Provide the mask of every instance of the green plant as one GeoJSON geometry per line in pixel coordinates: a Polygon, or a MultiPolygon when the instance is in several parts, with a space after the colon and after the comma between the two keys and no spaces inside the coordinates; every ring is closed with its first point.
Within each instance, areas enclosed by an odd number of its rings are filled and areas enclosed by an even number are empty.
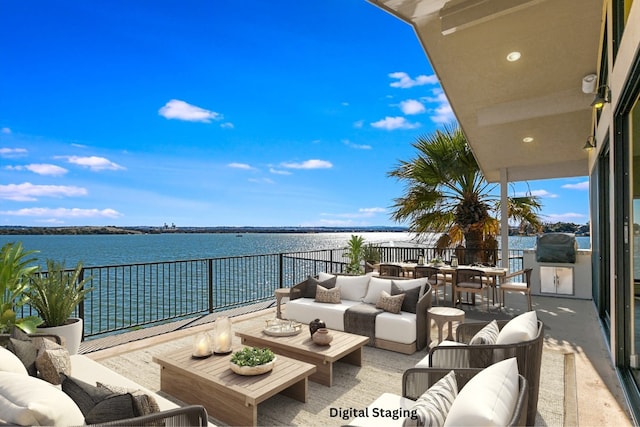
{"type": "Polygon", "coordinates": [[[0,332],[5,333],[11,331],[14,326],[19,328],[28,333],[33,333],[38,325],[42,323],[42,319],[36,316],[30,316],[17,319],[16,310],[29,302],[28,293],[30,278],[39,267],[30,264],[37,260],[34,258],[29,258],[35,251],[25,251],[21,242],[15,243],[6,243],[0,250],[0,332]]]}
{"type": "Polygon", "coordinates": [[[346,268],[346,273],[351,274],[360,274],[363,270],[361,264],[362,259],[363,261],[363,249],[365,240],[362,236],[352,235],[348,243],[347,253],[344,254],[344,256],[349,258],[349,262],[346,268]]]}
{"type": "Polygon", "coordinates": [[[270,349],[266,348],[245,347],[241,350],[234,352],[231,358],[231,362],[239,366],[245,366],[252,367],[261,365],[274,361],[275,355],[270,349]]]}
{"type": "Polygon", "coordinates": [[[51,327],[64,325],[71,316],[77,306],[93,288],[84,287],[91,278],[80,279],[82,272],[82,263],[78,263],[74,269],[70,271],[65,270],[64,264],[49,259],[46,261],[47,267],[47,274],[40,272],[32,276],[29,292],[30,305],[35,308],[44,322],[44,326],[51,327]]]}
{"type": "Polygon", "coordinates": [[[371,244],[367,244],[363,246],[362,252],[362,256],[365,261],[369,261],[374,263],[378,263],[380,260],[380,250],[378,247],[371,244]]]}

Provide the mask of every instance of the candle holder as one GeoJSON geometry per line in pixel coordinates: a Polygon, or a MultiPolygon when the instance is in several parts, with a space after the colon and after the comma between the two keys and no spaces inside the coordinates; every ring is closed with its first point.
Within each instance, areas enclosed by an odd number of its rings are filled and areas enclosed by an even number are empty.
{"type": "Polygon", "coordinates": [[[224,316],[219,316],[216,320],[214,324],[215,332],[215,340],[214,353],[220,355],[229,354],[232,350],[232,340],[231,321],[228,317],[224,316]]]}
{"type": "Polygon", "coordinates": [[[206,332],[202,332],[197,334],[194,338],[192,352],[192,358],[205,358],[211,356],[213,353],[213,343],[210,335],[206,332]]]}

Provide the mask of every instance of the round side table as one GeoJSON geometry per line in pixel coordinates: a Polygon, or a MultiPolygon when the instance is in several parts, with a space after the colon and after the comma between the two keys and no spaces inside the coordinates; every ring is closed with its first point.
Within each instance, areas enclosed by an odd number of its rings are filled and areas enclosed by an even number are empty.
{"type": "MultiPolygon", "coordinates": [[[[429,319],[435,321],[438,329],[438,344],[443,341],[443,330],[445,323],[448,323],[448,333],[447,340],[453,340],[452,327],[452,322],[455,321],[464,322],[465,316],[465,312],[459,309],[450,307],[433,307],[428,310],[429,319]]],[[[429,320],[429,328],[431,327],[431,323],[429,320]]]]}
{"type": "Polygon", "coordinates": [[[278,288],[274,290],[277,305],[276,316],[278,319],[282,319],[281,306],[281,301],[283,297],[289,297],[290,295],[290,288],[278,288]]]}

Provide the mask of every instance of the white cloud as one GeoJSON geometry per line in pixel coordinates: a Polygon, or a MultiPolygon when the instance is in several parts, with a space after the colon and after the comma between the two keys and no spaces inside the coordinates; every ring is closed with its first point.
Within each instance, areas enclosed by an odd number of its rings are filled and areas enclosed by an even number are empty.
{"type": "Polygon", "coordinates": [[[589,181],[584,181],[584,182],[573,184],[566,184],[562,185],[562,188],[574,190],[589,190],[589,181]]]}
{"type": "Polygon", "coordinates": [[[186,121],[210,123],[213,120],[220,120],[224,117],[221,114],[192,105],[180,100],[172,99],[166,103],[163,107],[159,109],[159,115],[160,115],[168,119],[174,119],[186,121]]]}
{"type": "Polygon", "coordinates": [[[438,83],[438,78],[434,75],[427,76],[425,75],[420,75],[413,79],[405,72],[394,72],[389,74],[389,77],[398,80],[391,83],[390,84],[391,87],[402,88],[410,88],[416,86],[421,86],[429,84],[434,84],[438,83]]]}
{"type": "Polygon", "coordinates": [[[354,122],[353,126],[354,128],[359,129],[363,127],[364,125],[364,120],[359,120],[355,122],[354,122]]]}
{"type": "Polygon", "coordinates": [[[411,123],[407,121],[405,117],[388,117],[388,116],[383,119],[376,122],[371,123],[371,126],[375,128],[390,130],[403,129],[414,129],[420,127],[420,123],[411,123]]]}
{"type": "Polygon", "coordinates": [[[260,184],[276,184],[274,183],[276,182],[269,178],[259,178],[261,179],[255,178],[251,178],[247,180],[250,182],[260,184]]]}
{"type": "Polygon", "coordinates": [[[84,167],[86,167],[93,171],[110,170],[124,170],[125,168],[103,157],[93,156],[88,156],[84,157],[78,156],[59,156],[55,158],[62,158],[66,159],[70,163],[75,164],[84,167]]]}
{"type": "Polygon", "coordinates": [[[425,106],[419,101],[412,99],[400,102],[400,108],[405,115],[413,115],[417,114],[424,113],[426,110],[425,106]]]}
{"type": "Polygon", "coordinates": [[[28,164],[30,165],[7,166],[7,169],[12,170],[27,170],[40,175],[51,176],[60,176],[66,174],[68,170],[59,166],[50,164],[28,164]]]}
{"type": "Polygon", "coordinates": [[[370,150],[372,148],[370,145],[362,144],[355,144],[348,140],[343,140],[343,143],[347,146],[356,149],[366,150],[370,150]]]}
{"type": "Polygon", "coordinates": [[[7,127],[3,127],[0,131],[1,133],[6,134],[10,134],[12,133],[11,129],[7,127]]]}
{"type": "Polygon", "coordinates": [[[584,223],[588,219],[587,215],[571,212],[559,214],[552,214],[544,215],[545,221],[554,223],[555,222],[571,222],[584,223]]]}
{"type": "Polygon", "coordinates": [[[546,190],[542,189],[538,190],[533,190],[529,192],[518,192],[516,193],[516,197],[522,197],[533,196],[543,198],[556,198],[560,197],[557,194],[551,193],[546,190]]]}
{"type": "Polygon", "coordinates": [[[20,184],[16,184],[0,185],[0,199],[4,199],[16,201],[34,201],[38,199],[38,197],[71,197],[84,196],[88,194],[87,190],[81,187],[71,186],[45,185],[35,185],[28,182],[20,184]]]}
{"type": "Polygon", "coordinates": [[[297,169],[325,169],[333,167],[332,163],[324,160],[312,159],[299,163],[282,163],[281,166],[286,168],[297,169]]]}
{"type": "Polygon", "coordinates": [[[359,208],[357,213],[342,213],[336,214],[322,213],[321,216],[341,218],[359,219],[362,218],[370,218],[374,216],[379,213],[385,213],[387,209],[378,207],[371,208],[359,208]]]}
{"type": "Polygon", "coordinates": [[[272,168],[270,168],[269,171],[270,173],[280,175],[291,175],[291,172],[284,170],[280,170],[272,168]]]}
{"type": "Polygon", "coordinates": [[[12,158],[19,157],[27,155],[28,151],[27,149],[21,148],[0,148],[0,157],[8,158],[12,158]]]}
{"type": "Polygon", "coordinates": [[[367,215],[371,215],[379,213],[385,213],[388,211],[384,208],[378,207],[375,207],[371,208],[360,208],[359,211],[367,215]]]}
{"type": "Polygon", "coordinates": [[[100,209],[60,208],[26,208],[12,211],[0,211],[0,214],[5,215],[16,216],[66,218],[117,218],[123,215],[114,209],[100,209]]]}
{"type": "Polygon", "coordinates": [[[447,124],[455,121],[456,119],[448,100],[442,90],[438,88],[433,90],[434,96],[423,98],[423,101],[436,104],[438,105],[435,107],[428,110],[431,115],[431,119],[434,123],[443,124],[447,124]]]}
{"type": "Polygon", "coordinates": [[[229,122],[225,122],[220,125],[221,128],[231,129],[235,128],[234,127],[233,123],[229,122]]]}
{"type": "Polygon", "coordinates": [[[240,163],[234,162],[233,163],[229,163],[227,166],[231,168],[241,169],[246,170],[251,170],[254,168],[249,165],[244,163],[240,163]]]}

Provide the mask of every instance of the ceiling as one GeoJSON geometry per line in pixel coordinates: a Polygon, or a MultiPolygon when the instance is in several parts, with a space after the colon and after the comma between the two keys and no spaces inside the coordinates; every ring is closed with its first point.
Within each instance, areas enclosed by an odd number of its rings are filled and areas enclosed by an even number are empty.
{"type": "Polygon", "coordinates": [[[593,134],[593,109],[590,105],[595,95],[582,93],[582,78],[597,71],[604,0],[368,0],[413,26],[419,39],[488,182],[499,182],[502,168],[507,171],[508,182],[588,175],[588,154],[583,148],[588,136],[593,134]],[[506,60],[507,55],[513,51],[521,52],[521,58],[513,63],[506,60]],[[532,142],[522,142],[525,137],[533,138],[532,142]]]}

